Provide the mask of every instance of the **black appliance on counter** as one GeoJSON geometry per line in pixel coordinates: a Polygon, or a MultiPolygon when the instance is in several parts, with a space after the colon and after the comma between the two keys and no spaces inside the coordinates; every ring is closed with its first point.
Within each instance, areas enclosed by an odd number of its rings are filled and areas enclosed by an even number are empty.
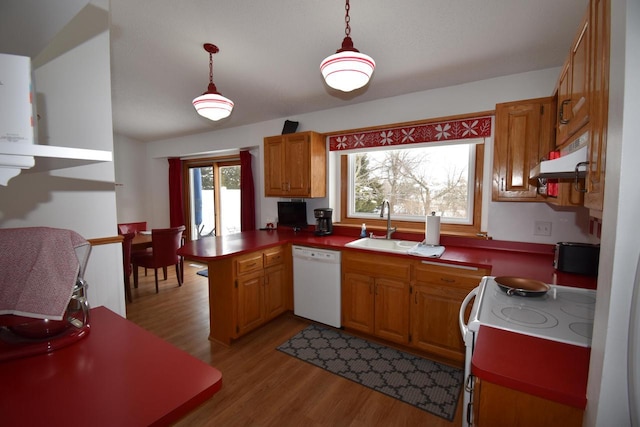
{"type": "Polygon", "coordinates": [[[278,221],[278,226],[289,227],[293,228],[296,231],[307,228],[307,215],[306,202],[302,201],[277,201],[278,221]]]}
{"type": "Polygon", "coordinates": [[[595,244],[564,242],[560,242],[556,244],[555,253],[554,266],[557,270],[562,272],[578,274],[597,277],[598,271],[600,245],[595,244]]]}
{"type": "Polygon", "coordinates": [[[316,235],[331,235],[333,231],[332,220],[332,216],[333,208],[320,208],[318,209],[314,209],[314,215],[316,219],[316,223],[315,232],[316,235]]]}

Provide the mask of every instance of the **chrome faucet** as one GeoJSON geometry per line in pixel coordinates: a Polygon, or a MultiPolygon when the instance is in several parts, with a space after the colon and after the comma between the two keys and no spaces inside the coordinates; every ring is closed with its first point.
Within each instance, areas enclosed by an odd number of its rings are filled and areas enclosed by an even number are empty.
{"type": "Polygon", "coordinates": [[[386,205],[387,213],[387,224],[386,239],[391,239],[391,235],[396,231],[396,227],[391,227],[391,221],[390,212],[391,210],[389,201],[386,199],[382,202],[380,214],[380,218],[384,218],[385,207],[386,205]]]}

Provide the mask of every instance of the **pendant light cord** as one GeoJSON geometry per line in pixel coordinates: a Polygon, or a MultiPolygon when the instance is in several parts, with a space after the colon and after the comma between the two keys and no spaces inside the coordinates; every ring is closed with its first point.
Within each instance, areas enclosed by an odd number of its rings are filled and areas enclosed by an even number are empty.
{"type": "Polygon", "coordinates": [[[345,9],[346,13],[345,14],[345,25],[346,23],[345,33],[346,37],[350,37],[350,35],[351,29],[349,24],[350,22],[350,18],[349,13],[350,7],[349,0],[346,0],[345,9]]]}
{"type": "Polygon", "coordinates": [[[214,83],[213,82],[213,61],[212,59],[213,53],[210,52],[209,54],[210,58],[209,63],[209,76],[210,84],[214,83]]]}

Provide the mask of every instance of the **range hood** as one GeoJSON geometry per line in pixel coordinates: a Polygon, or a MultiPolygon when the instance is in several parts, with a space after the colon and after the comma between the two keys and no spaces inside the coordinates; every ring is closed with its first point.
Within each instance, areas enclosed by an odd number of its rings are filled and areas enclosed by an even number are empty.
{"type": "Polygon", "coordinates": [[[551,160],[542,161],[531,170],[529,176],[533,178],[560,179],[573,179],[584,178],[586,175],[588,162],[587,161],[587,144],[590,133],[586,132],[571,143],[566,149],[561,151],[561,157],[551,160]]]}

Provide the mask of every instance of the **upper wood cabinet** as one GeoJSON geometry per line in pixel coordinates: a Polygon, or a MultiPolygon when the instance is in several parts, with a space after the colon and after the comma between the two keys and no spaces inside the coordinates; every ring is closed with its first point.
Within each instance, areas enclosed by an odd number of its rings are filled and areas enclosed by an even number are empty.
{"type": "Polygon", "coordinates": [[[584,199],[584,206],[589,208],[592,215],[599,216],[595,211],[602,211],[603,207],[605,171],[605,159],[607,140],[608,118],[609,63],[610,41],[610,0],[591,0],[589,8],[591,29],[590,34],[591,51],[590,64],[590,127],[590,140],[588,148],[588,159],[589,163],[586,184],[587,192],[584,199]]]}
{"type": "Polygon", "coordinates": [[[324,135],[313,132],[294,133],[264,138],[265,197],[293,197],[310,198],[326,196],[326,147],[324,135]]]}
{"type": "Polygon", "coordinates": [[[497,201],[544,201],[544,197],[538,194],[536,184],[529,179],[529,172],[542,158],[547,156],[553,141],[554,109],[554,97],[548,97],[498,104],[496,106],[496,126],[494,146],[493,180],[492,185],[492,200],[497,201]]]}
{"type": "Polygon", "coordinates": [[[589,65],[590,25],[589,13],[588,11],[581,23],[564,66],[558,80],[557,89],[557,118],[556,147],[563,144],[589,121],[590,115],[589,65]]]}

